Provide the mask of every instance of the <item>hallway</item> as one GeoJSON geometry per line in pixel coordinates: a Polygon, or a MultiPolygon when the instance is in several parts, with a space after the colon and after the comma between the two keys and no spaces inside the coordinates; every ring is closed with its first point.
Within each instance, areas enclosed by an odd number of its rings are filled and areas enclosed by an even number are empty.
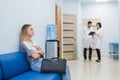
{"type": "Polygon", "coordinates": [[[99,63],[95,62],[96,58],[95,57],[91,60],[93,61],[84,61],[83,58],[81,58],[78,60],[74,60],[68,61],[68,64],[70,68],[71,72],[71,80],[120,80],[120,63],[117,62],[119,61],[115,61],[114,59],[114,61],[108,57],[102,57],[102,61],[99,63]]]}

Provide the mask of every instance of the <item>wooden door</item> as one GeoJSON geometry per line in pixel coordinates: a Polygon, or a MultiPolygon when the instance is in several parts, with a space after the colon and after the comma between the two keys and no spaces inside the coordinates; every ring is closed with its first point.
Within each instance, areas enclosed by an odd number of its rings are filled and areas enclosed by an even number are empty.
{"type": "Polygon", "coordinates": [[[76,49],[77,51],[76,47],[77,49],[76,44],[76,15],[69,15],[65,14],[67,15],[63,15],[63,57],[67,59],[76,59],[76,49]]]}
{"type": "Polygon", "coordinates": [[[62,58],[62,33],[61,20],[61,10],[60,6],[56,5],[56,22],[58,34],[57,37],[58,35],[59,45],[59,58],[62,58]]]}

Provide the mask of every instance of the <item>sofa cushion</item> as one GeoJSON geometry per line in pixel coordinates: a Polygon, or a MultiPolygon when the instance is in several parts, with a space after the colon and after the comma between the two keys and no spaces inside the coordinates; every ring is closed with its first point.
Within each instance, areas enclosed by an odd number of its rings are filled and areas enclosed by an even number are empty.
{"type": "Polygon", "coordinates": [[[0,56],[0,63],[3,73],[3,79],[6,80],[17,75],[25,72],[31,69],[30,68],[30,67],[28,62],[26,58],[24,53],[20,52],[12,52],[14,53],[2,54],[0,56]]]}
{"type": "Polygon", "coordinates": [[[37,72],[36,72],[31,71],[27,72],[23,74],[22,74],[8,80],[61,80],[61,76],[59,74],[53,73],[47,73],[49,74],[43,73],[45,74],[37,72]]]}
{"type": "Polygon", "coordinates": [[[2,70],[0,65],[0,80],[2,80],[2,70]]]}

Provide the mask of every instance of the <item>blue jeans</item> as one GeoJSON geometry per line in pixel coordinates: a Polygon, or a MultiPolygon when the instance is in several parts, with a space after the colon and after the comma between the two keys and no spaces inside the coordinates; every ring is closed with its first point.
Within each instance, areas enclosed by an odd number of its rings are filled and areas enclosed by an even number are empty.
{"type": "Polygon", "coordinates": [[[70,71],[68,65],[66,67],[66,74],[64,75],[62,75],[62,80],[71,80],[70,73],[70,71]]]}
{"type": "MultiPolygon", "coordinates": [[[[35,64],[31,64],[31,69],[34,71],[40,72],[41,70],[41,64],[43,59],[40,58],[35,64]]],[[[62,75],[62,80],[71,80],[70,75],[69,67],[67,65],[66,68],[66,74],[64,75],[62,75]]]]}

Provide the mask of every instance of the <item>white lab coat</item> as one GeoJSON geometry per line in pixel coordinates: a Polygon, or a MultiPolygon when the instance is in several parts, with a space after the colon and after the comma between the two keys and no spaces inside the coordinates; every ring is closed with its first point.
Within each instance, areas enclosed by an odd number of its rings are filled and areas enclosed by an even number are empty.
{"type": "Polygon", "coordinates": [[[102,45],[103,32],[102,28],[99,29],[95,31],[96,35],[94,35],[95,40],[94,38],[94,40],[95,48],[100,49],[101,49],[102,45]]]}
{"type": "Polygon", "coordinates": [[[93,31],[95,30],[91,27],[92,28],[84,27],[82,32],[83,44],[83,48],[93,48],[94,44],[93,46],[94,42],[94,40],[92,36],[88,34],[92,31],[93,31]]]}

